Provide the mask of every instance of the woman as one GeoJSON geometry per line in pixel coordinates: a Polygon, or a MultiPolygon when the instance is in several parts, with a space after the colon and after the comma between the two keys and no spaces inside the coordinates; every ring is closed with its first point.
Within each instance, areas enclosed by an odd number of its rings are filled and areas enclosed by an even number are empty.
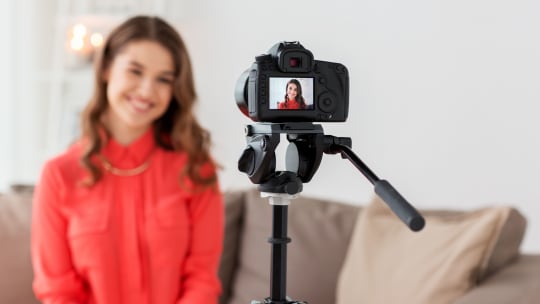
{"type": "Polygon", "coordinates": [[[302,95],[302,88],[300,82],[296,79],[292,79],[287,82],[286,89],[286,93],[284,97],[284,101],[278,103],[278,109],[304,109],[308,108],[302,95]]]}
{"type": "Polygon", "coordinates": [[[45,164],[35,197],[32,228],[32,257],[35,274],[33,287],[37,297],[45,303],[145,304],[149,303],[172,304],[216,303],[221,288],[217,276],[223,233],[223,207],[213,161],[209,152],[209,135],[199,124],[193,114],[193,106],[196,98],[190,62],[184,43],[178,33],[161,18],[138,16],[125,21],[110,34],[96,63],[96,84],[94,93],[82,116],[82,138],[65,152],[45,164]]]}

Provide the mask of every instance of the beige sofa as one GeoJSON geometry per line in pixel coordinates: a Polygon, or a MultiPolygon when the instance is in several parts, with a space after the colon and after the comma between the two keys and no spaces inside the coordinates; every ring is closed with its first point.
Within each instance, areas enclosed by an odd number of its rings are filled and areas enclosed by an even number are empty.
{"type": "MultiPolygon", "coordinates": [[[[336,284],[360,207],[302,197],[292,201],[289,209],[288,234],[293,240],[288,246],[288,271],[287,292],[295,300],[307,301],[312,304],[331,304],[335,302],[336,284]]],[[[226,234],[220,274],[223,284],[223,295],[220,300],[221,304],[249,304],[251,300],[262,300],[270,294],[269,275],[270,246],[266,241],[271,232],[271,206],[253,190],[226,193],[226,234]]],[[[519,253],[519,247],[525,228],[525,219],[516,211],[505,227],[490,262],[488,276],[455,303],[459,304],[540,303],[540,255],[523,255],[519,253]]],[[[19,304],[37,303],[31,291],[32,274],[29,250],[29,229],[32,193],[31,187],[16,187],[8,194],[0,194],[0,303],[19,304]]]]}
{"type": "MultiPolygon", "coordinates": [[[[355,223],[362,208],[355,206],[311,198],[300,197],[292,201],[289,208],[288,233],[292,240],[288,247],[288,265],[287,294],[294,300],[298,301],[302,300],[312,304],[335,304],[336,292],[336,285],[347,251],[355,223]]],[[[261,300],[270,295],[270,246],[266,241],[271,234],[272,208],[266,199],[261,198],[258,192],[252,190],[226,194],[226,238],[220,273],[223,282],[224,293],[220,304],[249,304],[251,300],[261,300]]],[[[470,290],[455,302],[455,304],[510,304],[540,303],[540,255],[520,255],[519,248],[526,228],[526,219],[516,210],[512,210],[493,249],[485,276],[470,290]]],[[[456,216],[464,212],[448,211],[424,211],[424,215],[456,216]]],[[[401,303],[410,304],[404,299],[401,303]]],[[[414,304],[432,304],[430,303],[410,303],[414,304]]],[[[396,258],[400,258],[397,251],[396,258]]]]}

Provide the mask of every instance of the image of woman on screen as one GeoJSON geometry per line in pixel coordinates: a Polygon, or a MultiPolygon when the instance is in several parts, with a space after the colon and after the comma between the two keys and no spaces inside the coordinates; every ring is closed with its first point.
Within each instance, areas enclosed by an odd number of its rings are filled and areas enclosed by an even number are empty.
{"type": "Polygon", "coordinates": [[[300,82],[296,79],[292,79],[287,82],[286,89],[286,93],[284,97],[284,101],[278,103],[278,109],[306,109],[307,107],[306,103],[302,94],[302,88],[300,82]]]}

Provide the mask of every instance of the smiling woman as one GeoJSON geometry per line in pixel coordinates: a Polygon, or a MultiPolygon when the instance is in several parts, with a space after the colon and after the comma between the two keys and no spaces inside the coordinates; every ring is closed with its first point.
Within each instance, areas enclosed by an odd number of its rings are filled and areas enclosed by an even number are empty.
{"type": "Polygon", "coordinates": [[[67,303],[138,304],[161,303],[165,304],[216,303],[220,290],[217,269],[221,252],[223,229],[223,209],[214,162],[209,151],[210,138],[208,132],[200,126],[192,110],[196,99],[190,60],[185,45],[177,31],[159,17],[137,16],[127,20],[110,33],[96,62],[94,93],[82,115],[82,136],[71,148],[46,163],[35,193],[32,228],[32,257],[35,276],[33,287],[37,297],[45,303],[67,303]]]}

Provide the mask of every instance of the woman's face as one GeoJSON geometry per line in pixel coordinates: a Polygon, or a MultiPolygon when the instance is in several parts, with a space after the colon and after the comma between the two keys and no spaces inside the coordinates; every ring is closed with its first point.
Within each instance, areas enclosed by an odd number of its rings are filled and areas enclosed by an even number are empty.
{"type": "Polygon", "coordinates": [[[297,86],[293,83],[289,83],[287,86],[287,96],[288,100],[295,100],[297,95],[297,86]]]}
{"type": "Polygon", "coordinates": [[[165,113],[172,99],[174,78],[174,63],[173,58],[169,51],[157,42],[143,40],[129,43],[113,60],[104,74],[104,79],[107,83],[107,89],[106,93],[108,101],[107,122],[110,128],[133,134],[140,134],[149,128],[153,122],[165,113]]]}

